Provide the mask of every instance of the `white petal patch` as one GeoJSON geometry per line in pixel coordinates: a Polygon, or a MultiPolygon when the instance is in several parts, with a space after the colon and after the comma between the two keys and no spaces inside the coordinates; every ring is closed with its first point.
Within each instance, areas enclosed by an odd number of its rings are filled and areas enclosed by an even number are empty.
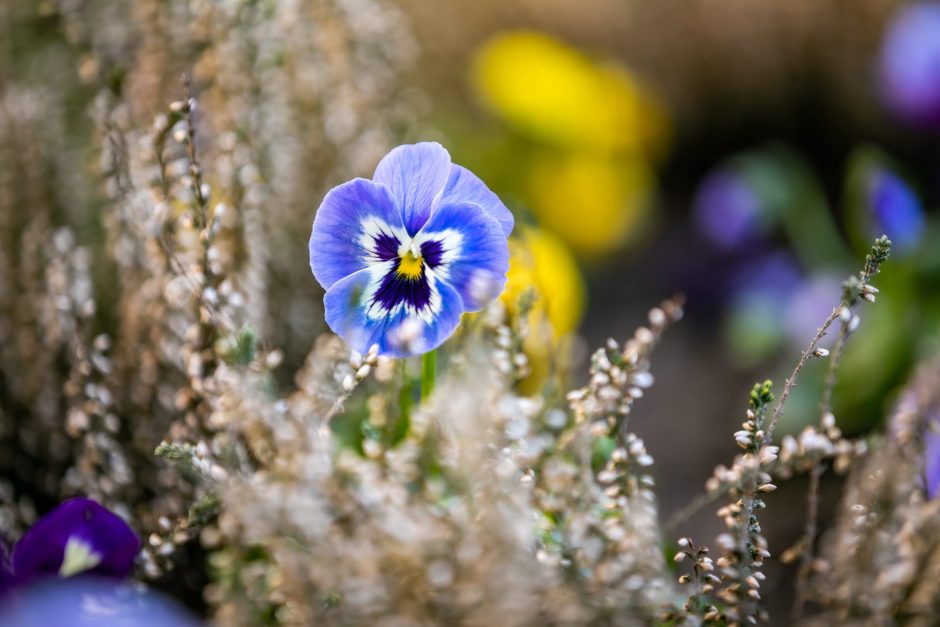
{"type": "Polygon", "coordinates": [[[102,560],[101,554],[95,552],[92,545],[83,539],[73,536],[68,538],[64,553],[64,557],[59,572],[59,577],[69,577],[96,567],[102,560]]]}

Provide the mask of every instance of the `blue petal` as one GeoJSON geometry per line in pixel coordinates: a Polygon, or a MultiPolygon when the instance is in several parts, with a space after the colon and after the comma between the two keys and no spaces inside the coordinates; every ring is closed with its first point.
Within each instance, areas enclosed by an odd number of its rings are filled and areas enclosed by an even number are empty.
{"type": "Polygon", "coordinates": [[[388,153],[379,163],[372,179],[387,186],[391,191],[409,234],[414,235],[428,219],[435,199],[443,190],[451,173],[451,161],[449,153],[437,142],[425,142],[416,144],[399,146],[388,153]]]}
{"type": "Polygon", "coordinates": [[[443,205],[455,202],[473,202],[479,205],[501,225],[504,235],[508,238],[514,228],[514,219],[512,214],[495,193],[490,190],[481,179],[465,168],[456,164],[452,166],[450,175],[438,204],[443,205]]]}
{"type": "Polygon", "coordinates": [[[6,603],[0,603],[0,624],[5,626],[27,627],[199,627],[202,623],[172,599],[153,590],[144,589],[137,585],[123,585],[110,580],[93,577],[81,577],[67,580],[53,579],[33,585],[20,591],[6,603]]]}
{"type": "Polygon", "coordinates": [[[466,311],[478,311],[497,298],[503,291],[509,266],[509,252],[507,239],[500,224],[477,204],[468,202],[455,202],[439,206],[415,238],[430,269],[460,294],[466,311]]]}
{"type": "Polygon", "coordinates": [[[889,170],[878,169],[873,175],[869,185],[869,197],[874,219],[874,235],[886,234],[891,240],[893,246],[902,251],[907,251],[915,248],[923,234],[925,219],[923,207],[918,196],[902,178],[889,170]]]}
{"type": "Polygon", "coordinates": [[[310,263],[313,273],[324,289],[328,289],[337,281],[372,264],[383,262],[392,255],[397,255],[397,246],[405,235],[400,214],[390,191],[384,186],[368,180],[359,178],[335,187],[326,195],[315,216],[309,246],[310,263]]]}
{"type": "Polygon", "coordinates": [[[389,262],[384,266],[361,270],[335,283],[326,293],[324,299],[326,320],[331,329],[341,337],[355,350],[364,353],[374,344],[378,345],[380,354],[396,357],[406,357],[424,353],[437,348],[457,329],[463,309],[461,297],[455,290],[435,276],[432,270],[427,270],[431,291],[430,306],[419,313],[403,304],[388,310],[374,296],[390,272],[394,272],[394,262],[389,262]]]}

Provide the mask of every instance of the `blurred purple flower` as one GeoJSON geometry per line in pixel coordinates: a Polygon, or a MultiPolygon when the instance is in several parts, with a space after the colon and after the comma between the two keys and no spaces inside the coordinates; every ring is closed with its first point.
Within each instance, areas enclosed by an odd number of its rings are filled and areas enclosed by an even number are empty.
{"type": "Polygon", "coordinates": [[[141,546],[140,539],[121,518],[92,500],[85,498],[74,498],[64,502],[41,518],[25,532],[13,548],[5,569],[5,575],[0,574],[0,581],[5,578],[9,587],[22,587],[44,578],[53,577],[67,577],[86,573],[121,579],[126,578],[132,570],[135,558],[141,546]]]}
{"type": "MultiPolygon", "coordinates": [[[[820,321],[825,319],[832,311],[834,301],[842,294],[842,275],[826,273],[814,275],[802,281],[796,290],[791,294],[787,304],[785,325],[789,338],[800,347],[815,335],[820,321]]],[[[830,333],[819,345],[828,345],[834,341],[835,334],[830,333]]]]}
{"type": "Polygon", "coordinates": [[[888,106],[900,117],[913,123],[940,128],[940,2],[921,2],[903,6],[890,25],[883,41],[880,56],[879,70],[882,95],[888,106]]]}
{"type": "Polygon", "coordinates": [[[932,424],[925,434],[925,450],[924,473],[928,498],[932,499],[940,495],[940,430],[940,416],[932,424]]]}
{"type": "Polygon", "coordinates": [[[698,187],[693,208],[695,221],[702,234],[713,244],[725,250],[733,249],[757,235],[761,231],[762,211],[761,201],[753,187],[739,171],[732,167],[721,167],[708,174],[698,187]]]}
{"type": "Polygon", "coordinates": [[[888,169],[876,168],[872,173],[869,179],[867,198],[871,213],[871,236],[887,235],[891,239],[893,246],[900,250],[910,250],[920,241],[925,222],[925,215],[920,199],[906,182],[899,176],[888,169]]]}
{"type": "Polygon", "coordinates": [[[767,254],[743,264],[735,275],[735,292],[745,292],[760,291],[774,294],[781,304],[786,301],[802,281],[802,272],[792,254],[787,251],[779,250],[767,254]]]}
{"type": "Polygon", "coordinates": [[[197,627],[198,621],[172,601],[155,592],[120,584],[116,585],[113,580],[90,576],[69,580],[51,580],[35,585],[0,604],[0,624],[21,627],[197,627]]]}

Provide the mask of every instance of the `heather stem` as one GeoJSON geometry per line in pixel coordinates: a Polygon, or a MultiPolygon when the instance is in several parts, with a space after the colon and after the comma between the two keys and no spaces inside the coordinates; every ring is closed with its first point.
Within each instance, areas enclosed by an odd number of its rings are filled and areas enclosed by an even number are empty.
{"type": "Polygon", "coordinates": [[[437,368],[437,350],[433,350],[422,355],[421,380],[421,397],[422,401],[427,399],[430,395],[434,387],[436,378],[437,368]]]}

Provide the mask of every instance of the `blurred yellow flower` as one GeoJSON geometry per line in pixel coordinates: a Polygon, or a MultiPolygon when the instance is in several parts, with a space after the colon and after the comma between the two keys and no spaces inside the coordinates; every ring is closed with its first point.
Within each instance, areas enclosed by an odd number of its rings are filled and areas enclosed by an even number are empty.
{"type": "Polygon", "coordinates": [[[545,35],[532,32],[520,31],[500,35],[486,43],[476,55],[473,74],[476,87],[486,105],[522,132],[559,146],[586,148],[610,152],[641,152],[654,156],[661,152],[668,135],[667,120],[656,98],[632,76],[621,68],[597,64],[572,47],[545,35]]]}
{"type": "Polygon", "coordinates": [[[561,240],[547,232],[531,228],[521,228],[518,235],[510,241],[511,256],[507,284],[501,298],[511,315],[517,315],[521,297],[529,290],[534,290],[536,299],[528,316],[529,334],[523,347],[529,358],[532,373],[523,386],[531,390],[545,380],[553,366],[564,365],[568,358],[568,339],[576,330],[583,314],[585,305],[585,287],[577,262],[561,240]]]}
{"type": "Polygon", "coordinates": [[[580,254],[590,256],[605,253],[618,248],[637,228],[651,202],[655,186],[655,176],[646,160],[585,152],[569,152],[545,154],[534,160],[527,182],[527,194],[533,210],[542,225],[561,235],[580,254]]]}

